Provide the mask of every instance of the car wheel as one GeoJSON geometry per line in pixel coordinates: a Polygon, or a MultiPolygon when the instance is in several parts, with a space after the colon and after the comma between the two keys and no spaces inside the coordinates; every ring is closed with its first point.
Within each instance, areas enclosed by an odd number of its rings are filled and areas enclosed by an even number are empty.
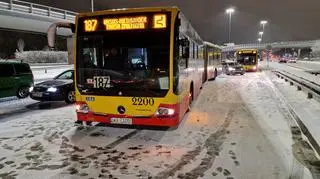
{"type": "Polygon", "coordinates": [[[74,103],[75,101],[74,91],[69,91],[67,94],[65,101],[70,104],[74,103]]]}
{"type": "Polygon", "coordinates": [[[16,95],[17,97],[21,99],[24,98],[25,98],[29,96],[29,87],[25,86],[24,86],[22,87],[21,87],[17,90],[16,95]]]}

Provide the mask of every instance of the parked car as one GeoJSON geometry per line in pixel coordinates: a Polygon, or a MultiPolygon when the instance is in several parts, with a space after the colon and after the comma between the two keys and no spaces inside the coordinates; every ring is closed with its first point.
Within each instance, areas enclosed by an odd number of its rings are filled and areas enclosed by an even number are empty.
{"type": "Polygon", "coordinates": [[[279,63],[287,63],[287,59],[285,58],[280,58],[279,63]]]}
{"type": "Polygon", "coordinates": [[[31,91],[30,97],[35,100],[42,101],[64,101],[68,103],[73,103],[75,102],[74,91],[75,91],[74,84],[74,70],[68,70],[63,72],[51,80],[43,82],[40,83],[35,85],[30,91],[31,91]]]}
{"type": "Polygon", "coordinates": [[[227,63],[226,68],[226,74],[229,75],[234,75],[239,74],[244,75],[245,71],[245,70],[242,65],[235,62],[231,63],[227,63]]]}
{"type": "Polygon", "coordinates": [[[29,88],[33,86],[34,82],[34,80],[32,72],[29,65],[26,63],[14,61],[4,60],[0,60],[0,98],[7,97],[16,96],[19,98],[25,98],[29,96],[29,88]]]}
{"type": "Polygon", "coordinates": [[[294,58],[290,59],[289,58],[288,63],[296,63],[298,61],[294,58]]]}

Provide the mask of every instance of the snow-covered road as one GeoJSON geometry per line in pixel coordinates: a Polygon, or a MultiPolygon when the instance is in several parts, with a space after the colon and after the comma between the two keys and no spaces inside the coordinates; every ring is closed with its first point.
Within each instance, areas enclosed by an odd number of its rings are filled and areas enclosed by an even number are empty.
{"type": "MultiPolygon", "coordinates": [[[[192,111],[188,113],[177,129],[140,128],[113,126],[98,124],[93,127],[74,127],[75,110],[73,105],[66,106],[62,103],[55,103],[48,107],[39,109],[36,105],[26,108],[29,104],[17,106],[16,109],[27,109],[20,111],[12,111],[0,117],[0,177],[12,176],[23,179],[32,178],[36,179],[51,178],[114,178],[123,179],[146,178],[185,178],[189,179],[200,178],[210,179],[215,178],[273,179],[296,178],[311,178],[310,172],[304,166],[300,164],[297,150],[303,151],[296,141],[304,141],[295,124],[287,113],[286,109],[279,98],[279,93],[266,72],[248,73],[243,76],[228,76],[222,75],[215,81],[206,83],[200,96],[193,105],[192,111]]],[[[2,109],[4,103],[0,103],[2,109]]]]}

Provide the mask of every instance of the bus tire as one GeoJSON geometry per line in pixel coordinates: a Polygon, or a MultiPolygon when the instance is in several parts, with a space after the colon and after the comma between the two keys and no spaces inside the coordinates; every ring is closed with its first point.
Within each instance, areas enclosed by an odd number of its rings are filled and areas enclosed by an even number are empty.
{"type": "Polygon", "coordinates": [[[193,84],[191,84],[189,92],[189,103],[188,101],[189,105],[188,103],[188,108],[187,112],[191,111],[191,106],[194,99],[194,95],[193,84]]]}

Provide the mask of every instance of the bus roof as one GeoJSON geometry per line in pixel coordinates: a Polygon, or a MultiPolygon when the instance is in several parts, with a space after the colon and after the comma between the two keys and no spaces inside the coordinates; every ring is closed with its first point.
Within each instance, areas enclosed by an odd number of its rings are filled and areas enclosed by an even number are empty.
{"type": "Polygon", "coordinates": [[[90,12],[79,13],[77,16],[78,17],[84,17],[93,16],[109,14],[116,14],[129,13],[146,12],[151,12],[168,11],[180,11],[178,7],[172,6],[173,7],[168,6],[166,7],[149,7],[131,8],[127,8],[111,9],[98,11],[90,12]]]}
{"type": "Polygon", "coordinates": [[[220,49],[221,49],[221,46],[214,44],[210,42],[205,41],[204,44],[210,46],[210,47],[214,47],[220,49]]]}

